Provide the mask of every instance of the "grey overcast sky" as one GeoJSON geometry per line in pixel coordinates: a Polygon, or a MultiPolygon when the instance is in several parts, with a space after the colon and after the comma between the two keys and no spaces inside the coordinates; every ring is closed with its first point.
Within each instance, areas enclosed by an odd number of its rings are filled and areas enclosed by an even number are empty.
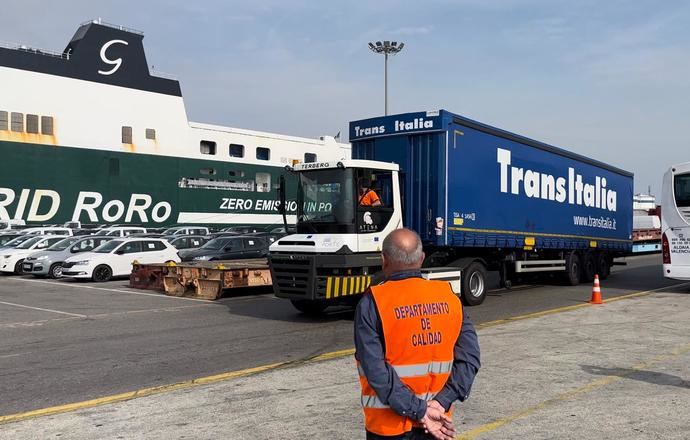
{"type": "Polygon", "coordinates": [[[340,132],[346,137],[348,121],[383,114],[383,58],[368,52],[367,41],[385,39],[405,41],[405,50],[390,62],[391,114],[442,108],[634,171],[636,192],[645,191],[650,184],[654,193],[660,194],[662,174],[669,165],[690,160],[690,146],[683,131],[689,119],[690,65],[690,2],[638,0],[515,0],[335,1],[273,0],[266,1],[88,0],[3,0],[0,18],[0,40],[61,51],[81,22],[95,18],[143,30],[149,64],[180,79],[190,120],[311,137],[340,132]]]}

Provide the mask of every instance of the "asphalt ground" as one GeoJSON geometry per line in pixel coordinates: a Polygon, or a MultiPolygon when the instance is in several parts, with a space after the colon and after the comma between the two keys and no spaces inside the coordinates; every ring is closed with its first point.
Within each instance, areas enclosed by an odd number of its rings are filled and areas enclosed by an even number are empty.
{"type": "MultiPolygon", "coordinates": [[[[299,314],[288,302],[274,298],[267,290],[249,290],[234,292],[216,302],[170,297],[151,292],[127,288],[124,280],[96,284],[63,280],[59,281],[39,280],[28,277],[1,277],[0,285],[0,416],[75,402],[151,387],[160,386],[202,377],[286,361],[298,364],[319,355],[352,347],[352,309],[335,309],[319,320],[299,314]]],[[[521,286],[511,290],[493,290],[483,305],[469,309],[473,322],[479,324],[560,307],[582,304],[590,298],[591,285],[572,286],[555,285],[521,286]]],[[[659,255],[630,258],[628,267],[616,267],[610,278],[601,284],[604,296],[608,298],[671,285],[678,282],[664,279],[661,272],[659,255]]]]}
{"type": "MultiPolygon", "coordinates": [[[[455,408],[454,419],[459,432],[458,440],[483,439],[621,439],[687,439],[690,426],[687,409],[690,405],[690,338],[687,331],[690,318],[690,283],[675,284],[655,292],[629,295],[620,301],[609,299],[605,305],[582,304],[518,317],[512,320],[486,322],[478,325],[483,364],[469,400],[455,408]]],[[[334,359],[264,369],[261,373],[197,383],[146,396],[104,405],[78,406],[72,411],[0,425],[0,438],[149,439],[232,439],[317,438],[340,439],[364,438],[357,373],[351,356],[339,356],[334,359]]]]}

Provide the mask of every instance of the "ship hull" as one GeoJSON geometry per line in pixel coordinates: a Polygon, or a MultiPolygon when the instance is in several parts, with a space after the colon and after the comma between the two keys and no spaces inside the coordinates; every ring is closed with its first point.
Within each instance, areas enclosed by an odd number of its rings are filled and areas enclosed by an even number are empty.
{"type": "MultiPolygon", "coordinates": [[[[284,171],[281,167],[243,164],[136,153],[131,153],[61,146],[0,141],[0,219],[23,219],[29,223],[62,223],[68,221],[79,221],[86,224],[130,223],[148,226],[163,226],[174,224],[259,225],[268,226],[282,224],[282,216],[278,213],[276,184],[284,171]],[[270,176],[270,182],[262,192],[255,190],[242,191],[196,187],[181,187],[186,180],[208,181],[210,187],[215,182],[235,182],[227,176],[239,176],[245,182],[252,182],[256,173],[270,176]],[[209,170],[213,170],[213,175],[203,174],[209,170]]],[[[289,206],[293,212],[296,205],[292,201],[289,206]]],[[[288,215],[288,221],[294,221],[294,215],[288,215]]]]}

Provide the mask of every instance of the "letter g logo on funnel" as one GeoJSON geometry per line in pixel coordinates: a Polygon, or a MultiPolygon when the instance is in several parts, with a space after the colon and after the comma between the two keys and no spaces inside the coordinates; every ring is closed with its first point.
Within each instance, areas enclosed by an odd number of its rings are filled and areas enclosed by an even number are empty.
{"type": "Polygon", "coordinates": [[[121,66],[122,62],[122,58],[118,58],[114,60],[108,58],[106,53],[110,46],[115,44],[119,44],[128,45],[128,42],[121,40],[111,40],[103,45],[100,51],[100,56],[102,61],[107,64],[115,66],[111,70],[107,71],[99,70],[98,73],[102,75],[111,75],[115,73],[121,66]]]}

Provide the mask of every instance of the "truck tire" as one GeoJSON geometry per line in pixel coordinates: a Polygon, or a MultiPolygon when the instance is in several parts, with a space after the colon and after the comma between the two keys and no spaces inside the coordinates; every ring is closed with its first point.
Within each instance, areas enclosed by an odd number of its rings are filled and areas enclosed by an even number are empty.
{"type": "Polygon", "coordinates": [[[581,281],[586,282],[592,282],[597,271],[597,262],[594,255],[590,252],[586,252],[582,257],[582,266],[581,281]]]}
{"type": "Polygon", "coordinates": [[[597,269],[596,269],[600,279],[603,280],[607,279],[610,274],[611,266],[608,258],[606,254],[602,253],[597,256],[597,269]]]}
{"type": "Polygon", "coordinates": [[[468,306],[474,306],[482,304],[486,298],[487,288],[487,271],[485,267],[482,263],[475,261],[464,269],[462,275],[462,289],[461,298],[464,304],[468,306]]]}
{"type": "Polygon", "coordinates": [[[328,303],[324,301],[320,301],[316,300],[312,301],[306,300],[291,300],[291,302],[296,309],[301,312],[307,315],[316,316],[322,314],[324,310],[328,307],[328,303]]]}
{"type": "Polygon", "coordinates": [[[580,284],[581,268],[581,264],[579,255],[574,251],[567,254],[565,261],[566,270],[565,275],[565,280],[568,285],[574,286],[580,284]]]}

